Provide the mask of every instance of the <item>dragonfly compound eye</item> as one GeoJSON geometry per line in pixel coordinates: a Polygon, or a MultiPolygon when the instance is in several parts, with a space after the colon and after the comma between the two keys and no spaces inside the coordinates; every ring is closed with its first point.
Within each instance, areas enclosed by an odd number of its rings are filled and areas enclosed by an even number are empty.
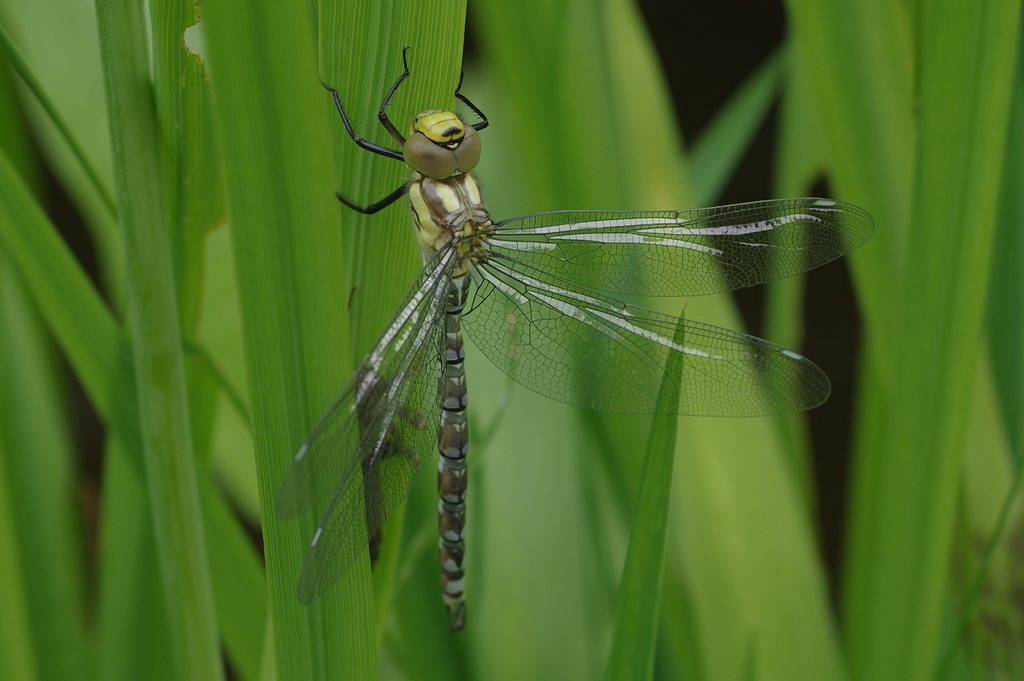
{"type": "Polygon", "coordinates": [[[454,113],[434,110],[419,113],[412,121],[410,133],[403,147],[403,157],[408,165],[424,175],[436,179],[445,179],[459,173],[470,172],[476,165],[480,156],[480,138],[472,127],[465,127],[454,113]]]}

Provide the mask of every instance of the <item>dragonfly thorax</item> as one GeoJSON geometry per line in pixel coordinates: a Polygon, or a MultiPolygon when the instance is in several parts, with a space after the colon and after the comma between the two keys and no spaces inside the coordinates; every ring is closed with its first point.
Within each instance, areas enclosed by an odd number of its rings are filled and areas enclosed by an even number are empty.
{"type": "Polygon", "coordinates": [[[486,242],[494,230],[479,183],[471,173],[460,173],[444,179],[434,179],[414,171],[410,179],[408,194],[412,210],[413,221],[422,251],[427,258],[454,241],[458,248],[457,258],[459,262],[454,272],[456,276],[468,270],[468,260],[479,261],[488,258],[486,242]]]}
{"type": "Polygon", "coordinates": [[[409,135],[403,146],[403,156],[406,163],[415,170],[430,178],[443,179],[473,170],[480,158],[481,144],[476,130],[471,126],[467,126],[452,112],[437,110],[426,110],[412,118],[409,135]]]}

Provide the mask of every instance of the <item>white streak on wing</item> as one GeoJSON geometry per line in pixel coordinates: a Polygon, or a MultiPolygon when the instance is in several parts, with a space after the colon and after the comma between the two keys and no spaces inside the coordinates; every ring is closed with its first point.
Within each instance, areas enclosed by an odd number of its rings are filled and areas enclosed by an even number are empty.
{"type": "Polygon", "coordinates": [[[513,272],[507,266],[495,264],[495,269],[501,270],[508,276],[537,289],[555,293],[581,302],[600,307],[607,307],[608,303],[597,298],[590,297],[578,292],[563,288],[550,283],[541,282],[518,271],[513,272]]]}
{"type": "MultiPolygon", "coordinates": [[[[431,330],[431,324],[425,324],[420,327],[415,342],[415,347],[419,347],[423,342],[431,330]]],[[[431,307],[438,307],[444,304],[441,299],[441,295],[446,295],[448,291],[438,291],[438,295],[432,303],[431,307]]],[[[429,310],[427,312],[429,315],[429,310]]]]}
{"type": "MultiPolygon", "coordinates": [[[[821,222],[821,218],[815,214],[797,213],[750,223],[704,227],[690,226],[704,223],[708,218],[704,217],[682,222],[677,218],[633,218],[582,222],[569,225],[555,225],[523,229],[510,233],[528,235],[548,235],[552,241],[572,240],[602,243],[635,243],[684,248],[716,254],[722,252],[712,247],[691,242],[660,239],[656,237],[667,237],[674,239],[696,236],[729,236],[770,232],[798,221],[821,222]],[[618,229],[623,227],[636,227],[631,232],[605,231],[618,229]]],[[[491,239],[495,245],[515,251],[535,251],[551,248],[548,244],[540,242],[499,240],[491,239]]]]}
{"type": "Polygon", "coordinates": [[[523,294],[513,288],[497,277],[492,275],[481,267],[483,274],[483,278],[494,286],[510,298],[521,305],[525,305],[529,302],[523,294]]]}
{"type": "MultiPolygon", "coordinates": [[[[407,323],[403,328],[401,334],[396,337],[391,347],[394,353],[398,353],[404,345],[413,329],[414,329],[416,325],[407,323]]],[[[417,317],[423,315],[423,310],[418,310],[418,314],[417,317]]]]}
{"type": "Polygon", "coordinates": [[[371,447],[363,447],[364,451],[372,452],[373,456],[366,461],[367,467],[375,464],[382,452],[383,446],[395,417],[401,411],[403,403],[396,398],[398,394],[405,384],[406,379],[410,371],[410,367],[406,367],[405,371],[397,375],[387,384],[388,388],[382,402],[385,411],[376,428],[376,437],[371,447]]]}
{"type": "MultiPolygon", "coordinates": [[[[372,368],[379,373],[384,352],[395,339],[419,308],[425,296],[434,288],[436,283],[442,276],[454,252],[448,250],[435,268],[428,276],[421,287],[414,294],[406,305],[397,316],[395,320],[386,330],[372,351],[368,360],[372,368]]],[[[398,347],[406,341],[409,330],[405,330],[405,334],[399,342],[398,347]]]]}
{"type": "MultiPolygon", "coordinates": [[[[610,338],[616,340],[625,341],[623,337],[612,329],[606,327],[595,323],[596,320],[589,318],[585,311],[574,305],[566,301],[546,295],[538,291],[530,291],[530,295],[545,303],[557,311],[599,331],[610,338]]],[[[596,314],[596,311],[589,310],[588,311],[596,314]]]]}
{"type": "MultiPolygon", "coordinates": [[[[772,231],[791,223],[799,221],[821,222],[820,217],[810,214],[791,214],[757,222],[733,225],[724,225],[702,228],[680,226],[674,230],[670,230],[665,233],[690,234],[716,236],[739,235],[768,232],[772,231]]],[[[652,230],[658,232],[665,230],[652,230]]]]}
{"type": "Polygon", "coordinates": [[[713,359],[725,359],[721,356],[714,356],[700,350],[683,346],[664,336],[629,322],[625,319],[600,310],[591,310],[592,313],[619,327],[634,334],[651,340],[663,346],[686,354],[713,359]]]}
{"type": "Polygon", "coordinates": [[[624,227],[634,227],[646,225],[669,225],[678,224],[679,220],[675,217],[662,218],[638,216],[631,217],[556,224],[552,225],[529,227],[521,227],[515,230],[508,230],[508,233],[517,234],[547,234],[570,233],[575,231],[617,229],[624,227]]]}
{"type": "MultiPolygon", "coordinates": [[[[554,235],[550,238],[559,241],[586,241],[600,243],[632,243],[644,245],[684,248],[714,254],[720,254],[722,250],[685,240],[660,238],[662,236],[647,236],[657,231],[638,230],[632,233],[580,233],[572,232],[564,234],[554,235]]],[[[669,236],[690,236],[694,232],[688,231],[684,233],[671,235],[665,230],[657,230],[669,236]]]]}
{"type": "Polygon", "coordinates": [[[701,350],[681,345],[662,335],[627,321],[621,312],[613,311],[608,302],[573,291],[541,282],[518,272],[509,274],[538,290],[527,291],[529,295],[541,300],[554,309],[600,331],[611,338],[622,338],[609,328],[595,324],[593,319],[588,319],[587,313],[594,315],[634,335],[649,339],[663,346],[685,354],[719,360],[725,359],[721,356],[711,355],[701,350]],[[584,310],[567,301],[545,295],[542,291],[566,297],[589,306],[584,310]]]}
{"type": "Polygon", "coordinates": [[[531,296],[545,303],[557,311],[563,314],[586,324],[590,325],[585,316],[579,308],[566,301],[549,296],[537,291],[529,291],[531,296]]]}
{"type": "Polygon", "coordinates": [[[501,239],[490,238],[487,242],[489,246],[503,248],[514,251],[522,252],[535,251],[550,251],[558,248],[557,244],[541,241],[512,241],[501,239]]]}
{"type": "Polygon", "coordinates": [[[375,371],[380,371],[384,352],[399,333],[403,331],[405,326],[420,305],[426,293],[426,285],[414,294],[407,305],[403,308],[394,321],[385,331],[378,343],[371,352],[368,362],[375,371]]]}

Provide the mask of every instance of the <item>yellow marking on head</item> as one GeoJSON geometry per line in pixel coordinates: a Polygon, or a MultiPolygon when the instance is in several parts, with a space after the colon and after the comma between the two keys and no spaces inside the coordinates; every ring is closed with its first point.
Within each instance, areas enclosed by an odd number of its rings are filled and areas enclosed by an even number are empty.
{"type": "Polygon", "coordinates": [[[465,126],[454,113],[447,111],[429,110],[420,113],[411,120],[410,133],[403,146],[403,158],[410,167],[428,177],[436,179],[446,179],[456,174],[470,172],[478,163],[481,151],[481,142],[476,130],[471,126],[465,126]]]}
{"type": "Polygon", "coordinates": [[[442,145],[448,148],[456,148],[465,136],[465,129],[463,123],[453,112],[437,110],[427,110],[416,115],[412,120],[410,128],[410,137],[418,131],[434,143],[442,145]]]}

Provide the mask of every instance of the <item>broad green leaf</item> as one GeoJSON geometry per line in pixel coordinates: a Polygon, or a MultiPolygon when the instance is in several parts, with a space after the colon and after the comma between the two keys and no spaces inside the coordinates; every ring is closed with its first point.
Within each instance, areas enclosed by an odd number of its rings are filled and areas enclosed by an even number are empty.
{"type": "Polygon", "coordinates": [[[296,598],[299,568],[315,523],[282,523],[274,513],[274,497],[290,458],[323,406],[346,377],[335,358],[347,355],[338,291],[342,289],[340,241],[332,233],[330,171],[325,120],[317,98],[315,42],[311,5],[297,5],[282,13],[271,3],[226,2],[204,7],[203,17],[218,139],[221,145],[237,272],[273,623],[278,678],[363,678],[373,676],[375,657],[365,612],[369,603],[365,567],[357,565],[348,581],[307,609],[296,598]]]}
{"type": "Polygon", "coordinates": [[[858,677],[877,679],[925,679],[933,673],[944,597],[964,438],[979,349],[984,300],[1010,99],[1020,3],[998,2],[963,4],[940,2],[917,14],[919,109],[913,191],[906,194],[912,217],[907,241],[913,248],[895,248],[889,255],[904,268],[888,300],[901,322],[898,335],[889,337],[873,327],[873,352],[883,346],[882,336],[894,342],[884,350],[889,361],[875,353],[871,357],[881,371],[894,370],[882,379],[891,386],[889,410],[883,412],[865,446],[871,448],[870,477],[861,478],[858,502],[864,505],[855,517],[845,597],[851,668],[858,677]]]}
{"type": "MultiPolygon", "coordinates": [[[[403,135],[413,115],[427,108],[452,110],[455,105],[454,90],[459,81],[466,8],[464,0],[446,0],[440,3],[398,3],[394,8],[338,1],[320,3],[320,79],[336,89],[357,135],[375,143],[397,150],[397,142],[381,127],[376,114],[388,91],[403,71],[403,50],[406,46],[410,74],[389,104],[388,115],[403,135]],[[352,26],[365,27],[360,31],[351,31],[352,26]]],[[[352,363],[360,361],[378,339],[423,262],[412,232],[406,199],[374,215],[364,216],[345,208],[329,195],[339,213],[346,267],[345,287],[333,293],[348,304],[352,363]]],[[[330,93],[321,88],[317,94],[330,126],[334,164],[333,189],[365,206],[386,196],[405,181],[409,169],[402,163],[360,149],[347,134],[330,93]]],[[[381,561],[375,566],[373,578],[377,641],[382,641],[392,606],[394,573],[404,560],[400,544],[406,503],[393,512],[382,532],[381,561]]],[[[436,489],[432,467],[427,467],[417,483],[436,489]]],[[[415,512],[436,516],[436,503],[415,512]]],[[[443,613],[439,587],[433,595],[437,599],[438,613],[443,613]]]]}

